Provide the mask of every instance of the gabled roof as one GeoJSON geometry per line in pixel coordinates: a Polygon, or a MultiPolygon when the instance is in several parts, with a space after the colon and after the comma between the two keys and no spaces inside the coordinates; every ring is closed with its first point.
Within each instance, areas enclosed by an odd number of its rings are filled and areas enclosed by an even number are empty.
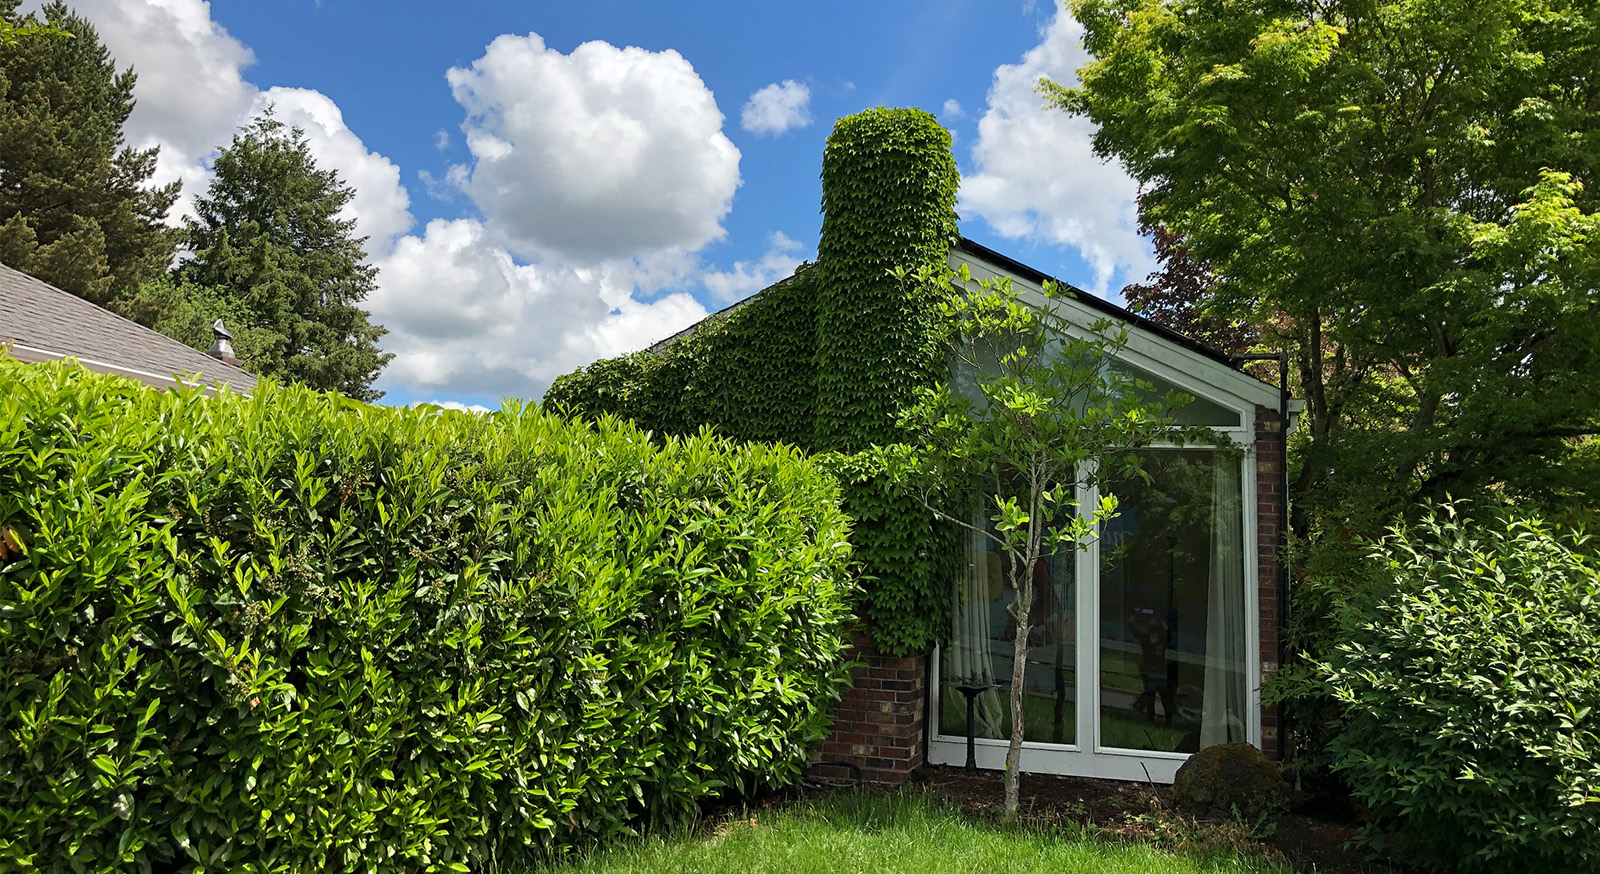
{"type": "MultiPolygon", "coordinates": [[[[1139,315],[1073,285],[1059,280],[967,238],[961,237],[953,248],[1039,286],[1048,282],[1072,292],[1075,300],[1109,318],[1124,322],[1178,346],[1255,378],[1239,367],[1239,361],[1226,353],[1196,339],[1139,315]]],[[[645,351],[657,354],[678,341],[692,335],[713,320],[737,309],[763,293],[763,289],[648,347],[645,351]]],[[[769,287],[775,287],[793,280],[791,276],[769,287]]]]}
{"type": "Polygon", "coordinates": [[[962,236],[957,245],[959,250],[1001,268],[1007,272],[1041,286],[1047,282],[1072,292],[1074,299],[1112,319],[1124,322],[1156,335],[1167,341],[1216,361],[1237,369],[1237,362],[1228,354],[1187,335],[1152,321],[1071,284],[1057,279],[962,236]]]}
{"type": "Polygon", "coordinates": [[[90,370],[121,375],[156,386],[225,384],[237,392],[249,394],[256,387],[257,377],[240,368],[226,363],[42,281],[0,263],[0,345],[11,346],[10,354],[19,360],[37,362],[73,357],[90,370]]]}

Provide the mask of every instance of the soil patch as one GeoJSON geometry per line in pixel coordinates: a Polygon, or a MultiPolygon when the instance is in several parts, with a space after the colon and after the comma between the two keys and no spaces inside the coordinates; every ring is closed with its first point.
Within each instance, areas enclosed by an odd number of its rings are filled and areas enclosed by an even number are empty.
{"type": "MultiPolygon", "coordinates": [[[[1356,844],[1357,824],[1291,813],[1252,823],[1186,816],[1173,807],[1170,787],[1086,778],[1025,774],[1020,787],[1025,818],[1045,825],[1074,822],[1132,839],[1150,841],[1182,850],[1203,851],[1208,847],[1225,846],[1291,864],[1298,871],[1334,874],[1401,874],[1410,870],[1387,860],[1372,860],[1369,850],[1356,844]]],[[[927,766],[915,772],[911,781],[974,817],[999,820],[1004,810],[1002,780],[997,772],[968,773],[957,767],[927,766]]]]}

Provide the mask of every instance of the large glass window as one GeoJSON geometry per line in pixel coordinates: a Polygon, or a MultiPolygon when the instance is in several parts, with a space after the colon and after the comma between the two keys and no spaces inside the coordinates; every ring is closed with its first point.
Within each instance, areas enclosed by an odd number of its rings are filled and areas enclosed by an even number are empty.
{"type": "Polygon", "coordinates": [[[1119,515],[1103,526],[1100,542],[1100,746],[1106,747],[1188,753],[1213,744],[1246,739],[1248,706],[1244,544],[1240,455],[1217,450],[1149,450],[1141,456],[1144,475],[1108,485],[1119,501],[1119,515]]]}
{"type": "MultiPolygon", "coordinates": [[[[981,738],[1010,738],[1009,691],[1001,686],[1012,681],[1015,646],[1014,623],[1008,609],[1016,599],[1003,555],[988,537],[968,531],[965,572],[954,605],[951,641],[942,649],[940,734],[960,737],[967,734],[967,701],[959,687],[978,690],[974,702],[974,735],[981,738]]],[[[1035,569],[1025,676],[1024,737],[1029,742],[1072,744],[1076,734],[1076,615],[1075,554],[1046,556],[1035,569]]]]}

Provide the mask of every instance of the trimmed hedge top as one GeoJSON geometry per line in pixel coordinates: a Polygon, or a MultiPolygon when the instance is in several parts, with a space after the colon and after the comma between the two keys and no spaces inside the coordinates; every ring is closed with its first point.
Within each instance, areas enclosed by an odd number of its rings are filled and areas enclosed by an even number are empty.
{"type": "Polygon", "coordinates": [[[369,407],[305,390],[264,387],[253,397],[158,391],[67,365],[21,365],[0,357],[0,695],[0,867],[51,870],[346,870],[443,871],[565,848],[687,815],[703,797],[794,780],[826,728],[845,675],[847,529],[833,481],[793,450],[702,435],[658,441],[614,418],[585,425],[519,408],[492,415],[369,407]]]}

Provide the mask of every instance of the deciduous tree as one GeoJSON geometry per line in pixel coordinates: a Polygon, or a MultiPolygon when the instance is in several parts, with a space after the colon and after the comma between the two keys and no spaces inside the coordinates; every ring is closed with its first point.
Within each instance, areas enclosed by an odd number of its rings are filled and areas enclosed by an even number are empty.
{"type": "Polygon", "coordinates": [[[1056,105],[1095,121],[1097,153],[1118,159],[1142,185],[1146,219],[1180,235],[1191,256],[1215,270],[1208,309],[1266,326],[1292,344],[1307,405],[1296,495],[1297,532],[1351,527],[1376,533],[1393,514],[1443,496],[1500,490],[1536,500],[1596,499],[1600,484],[1575,480],[1568,463],[1595,431],[1600,401],[1600,111],[1600,4],[1562,0],[1343,0],[1230,4],[1206,0],[1072,0],[1094,60],[1081,69],[1077,88],[1045,83],[1056,105]]]}

